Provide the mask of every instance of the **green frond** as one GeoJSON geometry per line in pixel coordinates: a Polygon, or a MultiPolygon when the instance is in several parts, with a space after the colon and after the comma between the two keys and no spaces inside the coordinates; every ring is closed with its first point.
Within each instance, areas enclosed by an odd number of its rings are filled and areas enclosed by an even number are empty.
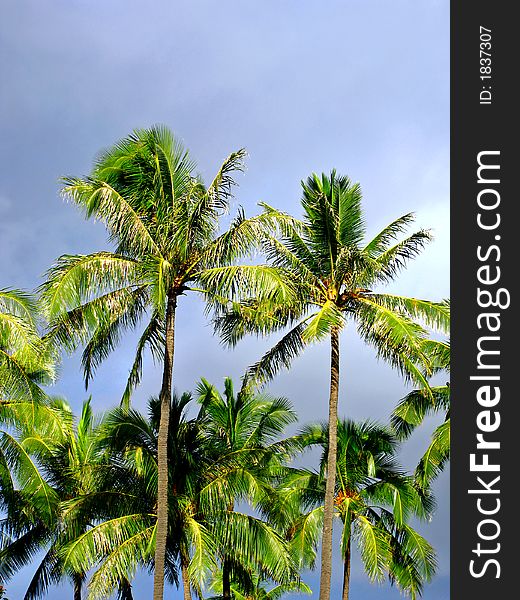
{"type": "Polygon", "coordinates": [[[357,300],[357,328],[360,335],[368,344],[374,346],[379,357],[384,359],[399,370],[405,377],[417,382],[424,388],[428,390],[428,383],[422,372],[430,367],[427,357],[424,353],[422,344],[427,337],[427,331],[407,316],[387,308],[373,301],[370,297],[360,296],[357,300]]]}
{"type": "Polygon", "coordinates": [[[431,545],[416,531],[410,525],[404,524],[399,530],[400,544],[405,555],[410,557],[424,581],[430,581],[434,575],[436,570],[437,564],[435,552],[431,545]]]}
{"type": "Polygon", "coordinates": [[[433,432],[432,440],[425,453],[421,458],[416,470],[415,475],[417,481],[422,488],[427,488],[430,484],[440,473],[449,459],[450,455],[450,419],[448,418],[433,432]]]}
{"type": "Polygon", "coordinates": [[[426,416],[441,411],[448,411],[450,403],[450,388],[447,386],[434,386],[428,390],[422,389],[413,390],[402,399],[394,410],[391,417],[391,423],[393,428],[400,437],[407,437],[417,426],[421,424],[426,416]]]}
{"type": "Polygon", "coordinates": [[[290,302],[295,299],[295,291],[293,286],[285,273],[279,269],[265,265],[230,265],[228,266],[209,268],[197,274],[196,278],[206,290],[206,295],[210,301],[212,296],[224,297],[230,300],[240,300],[245,289],[251,297],[269,298],[281,303],[290,302]]]}
{"type": "MultiPolygon", "coordinates": [[[[450,372],[450,344],[449,340],[426,340],[423,345],[423,351],[428,356],[433,368],[433,372],[436,373],[442,371],[450,372]]],[[[443,301],[446,303],[449,305],[449,301],[443,301]]]]}
{"type": "Polygon", "coordinates": [[[406,314],[415,320],[421,322],[426,326],[442,333],[449,333],[450,329],[450,305],[446,301],[442,302],[434,302],[384,293],[386,294],[370,294],[368,297],[377,304],[395,312],[402,314],[406,314]]]}
{"type": "Polygon", "coordinates": [[[134,389],[140,384],[142,373],[142,368],[143,354],[147,345],[149,347],[153,357],[157,360],[162,360],[164,355],[165,340],[163,323],[156,312],[151,318],[140,338],[137,345],[135,358],[129,373],[127,384],[121,402],[121,406],[126,409],[130,406],[131,395],[134,389]]]}
{"type": "Polygon", "coordinates": [[[307,568],[313,569],[315,564],[318,543],[322,532],[323,524],[323,507],[319,506],[303,515],[295,522],[292,528],[292,534],[290,538],[291,549],[297,558],[300,569],[307,568]]]}
{"type": "Polygon", "coordinates": [[[216,267],[228,265],[243,257],[252,257],[261,245],[263,240],[267,234],[265,220],[262,215],[246,218],[243,208],[239,207],[235,217],[226,231],[207,244],[205,248],[201,250],[200,258],[190,270],[196,272],[208,267],[216,267]]]}
{"type": "Polygon", "coordinates": [[[21,318],[33,326],[35,325],[35,316],[37,313],[37,302],[31,294],[19,289],[8,288],[0,289],[0,313],[7,313],[21,318]]]}
{"type": "Polygon", "coordinates": [[[49,586],[59,584],[63,575],[59,559],[56,555],[52,547],[45,555],[38,566],[31,579],[28,585],[25,593],[24,600],[34,600],[42,598],[47,593],[49,586]]]}
{"type": "Polygon", "coordinates": [[[306,321],[303,321],[291,330],[278,342],[256,363],[248,368],[244,381],[244,386],[253,385],[260,385],[274,378],[277,373],[283,368],[289,368],[295,358],[300,355],[306,345],[303,335],[306,327],[306,321]]]}
{"type": "Polygon", "coordinates": [[[432,240],[430,232],[426,230],[420,230],[386,250],[373,259],[374,263],[373,270],[374,274],[372,284],[380,282],[387,283],[393,281],[396,277],[407,265],[409,261],[418,256],[428,242],[432,240]]]}
{"type": "Polygon", "coordinates": [[[72,414],[60,406],[56,399],[47,399],[41,402],[35,402],[31,400],[21,401],[17,400],[7,401],[0,401],[0,423],[4,424],[25,436],[36,432],[46,438],[50,438],[57,444],[64,442],[72,427],[72,414]]]}
{"type": "Polygon", "coordinates": [[[5,431],[0,431],[0,451],[19,485],[23,495],[32,505],[41,519],[50,526],[54,525],[59,498],[55,490],[48,484],[37,465],[21,443],[16,438],[5,431]]]}
{"type": "Polygon", "coordinates": [[[141,213],[133,197],[125,195],[126,190],[118,190],[108,181],[67,177],[62,179],[63,184],[62,195],[71,200],[82,209],[86,217],[102,221],[110,231],[114,239],[125,239],[125,246],[137,254],[153,253],[160,255],[160,250],[149,229],[146,222],[146,214],[141,213]]]}
{"type": "Polygon", "coordinates": [[[361,242],[365,233],[365,225],[361,205],[362,195],[361,188],[359,183],[352,183],[348,177],[336,175],[331,189],[332,195],[332,202],[337,204],[337,210],[339,218],[338,227],[338,240],[342,246],[358,246],[361,242]]]}
{"type": "Polygon", "coordinates": [[[365,569],[370,579],[377,581],[382,581],[385,576],[391,556],[390,547],[390,538],[382,529],[377,527],[367,518],[363,515],[358,515],[355,521],[355,527],[356,537],[365,569]]]}
{"type": "Polygon", "coordinates": [[[0,581],[4,581],[10,579],[21,569],[28,566],[37,556],[49,538],[49,532],[43,525],[38,523],[29,528],[16,539],[0,544],[0,581]]]}
{"type": "Polygon", "coordinates": [[[86,572],[92,568],[103,558],[113,555],[112,564],[113,574],[110,573],[110,569],[105,569],[95,578],[98,582],[95,586],[110,585],[107,581],[114,581],[119,576],[127,575],[127,568],[133,564],[134,568],[139,561],[146,561],[149,557],[149,542],[154,530],[155,515],[145,515],[140,513],[126,515],[98,523],[60,549],[60,555],[65,568],[69,567],[78,572],[86,572]],[[130,564],[126,563],[130,559],[130,564]]]}
{"type": "Polygon", "coordinates": [[[344,326],[345,320],[343,314],[337,307],[334,302],[327,300],[317,313],[311,317],[302,332],[302,337],[305,343],[310,343],[322,340],[331,334],[332,330],[340,330],[344,326]]]}
{"type": "Polygon", "coordinates": [[[274,237],[270,236],[265,238],[263,245],[263,250],[270,264],[276,267],[286,269],[303,281],[319,290],[323,290],[323,285],[320,279],[313,271],[311,259],[312,259],[312,254],[302,252],[303,248],[307,249],[300,237],[295,235],[291,238],[288,238],[281,241],[274,237]]]}
{"type": "Polygon", "coordinates": [[[387,250],[390,243],[396,240],[400,234],[405,232],[408,227],[415,219],[414,213],[408,213],[398,218],[384,228],[364,247],[364,251],[372,258],[379,256],[387,250]]]}
{"type": "Polygon", "coordinates": [[[219,334],[222,343],[233,347],[246,335],[264,336],[291,326],[302,316],[302,311],[305,307],[295,303],[280,303],[275,299],[263,298],[230,303],[226,302],[224,307],[215,306],[213,322],[215,332],[219,334]]]}
{"type": "MultiPolygon", "coordinates": [[[[95,328],[83,351],[81,360],[86,387],[98,366],[114,351],[120,341],[122,333],[135,328],[139,323],[145,311],[148,297],[146,288],[137,288],[131,291],[126,290],[117,299],[113,296],[114,303],[105,303],[105,308],[110,310],[98,313],[95,324],[95,328]]],[[[82,316],[89,318],[85,310],[82,316]]],[[[98,306],[101,310],[101,302],[98,306]]]]}
{"type": "Polygon", "coordinates": [[[117,589],[123,580],[131,580],[134,576],[137,568],[149,562],[153,551],[155,530],[154,526],[143,527],[140,531],[136,530],[133,534],[127,535],[121,543],[111,546],[111,551],[104,557],[100,566],[94,573],[89,583],[89,598],[98,599],[106,598],[117,589]]]}
{"type": "Polygon", "coordinates": [[[233,178],[233,173],[244,171],[244,161],[247,154],[244,148],[230,154],[222,164],[210,185],[199,194],[193,208],[190,212],[190,218],[188,222],[188,229],[192,235],[200,229],[206,228],[208,223],[213,224],[217,217],[228,209],[228,202],[232,194],[232,189],[236,184],[233,178]]]}
{"type": "Polygon", "coordinates": [[[43,371],[33,371],[39,367],[31,361],[28,366],[22,354],[20,358],[16,355],[11,355],[0,348],[0,392],[4,398],[23,401],[30,399],[36,402],[44,401],[45,397],[44,391],[39,387],[38,383],[46,383],[48,379],[47,374],[43,371]]]}
{"type": "Polygon", "coordinates": [[[288,542],[281,537],[275,530],[266,523],[252,516],[234,511],[225,513],[221,518],[216,530],[216,536],[233,555],[254,563],[264,573],[276,582],[282,583],[294,580],[297,575],[297,570],[290,553],[288,542]]]}
{"type": "Polygon", "coordinates": [[[139,277],[137,263],[132,259],[108,252],[101,252],[88,255],[62,255],[57,262],[47,273],[46,281],[40,288],[42,301],[46,314],[51,321],[93,299],[93,291],[100,295],[141,283],[139,277]]]}
{"type": "Polygon", "coordinates": [[[191,517],[187,517],[185,524],[185,535],[191,548],[190,556],[191,556],[188,568],[188,572],[190,579],[196,586],[203,587],[207,580],[211,572],[215,571],[217,567],[215,557],[217,549],[216,543],[208,529],[195,519],[191,517]]]}

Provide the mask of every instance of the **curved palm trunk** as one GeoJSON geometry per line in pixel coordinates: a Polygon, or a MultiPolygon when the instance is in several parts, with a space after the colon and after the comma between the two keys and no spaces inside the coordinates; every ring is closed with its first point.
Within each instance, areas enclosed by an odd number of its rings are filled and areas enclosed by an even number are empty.
{"type": "Polygon", "coordinates": [[[81,574],[77,573],[76,572],[73,576],[73,596],[74,600],[81,600],[82,594],[82,586],[83,578],[81,574]]]}
{"type": "Polygon", "coordinates": [[[224,558],[222,568],[222,580],[223,584],[222,595],[223,600],[231,600],[231,584],[230,569],[229,560],[226,558],[224,558]]]}
{"type": "Polygon", "coordinates": [[[339,330],[335,327],[331,333],[331,368],[329,406],[327,472],[325,495],[321,560],[320,589],[319,600],[330,600],[332,568],[332,538],[334,507],[334,497],[336,476],[337,444],[338,401],[339,389],[339,330]]]}
{"type": "Polygon", "coordinates": [[[132,590],[131,589],[131,585],[129,581],[125,579],[123,579],[120,584],[119,593],[119,600],[133,600],[132,590]]]}
{"type": "Polygon", "coordinates": [[[351,557],[351,540],[349,536],[346,553],[344,559],[344,566],[343,587],[342,600],[348,600],[349,596],[350,575],[351,557]]]}
{"type": "Polygon", "coordinates": [[[192,600],[191,589],[188,572],[188,562],[183,556],[181,559],[181,572],[183,587],[183,600],[192,600]]]}
{"type": "Polygon", "coordinates": [[[168,462],[167,449],[170,409],[172,394],[172,383],[174,348],[175,315],[177,299],[175,294],[169,293],[166,314],[166,338],[162,385],[160,394],[161,408],[157,450],[158,475],[157,512],[155,560],[153,600],[163,600],[164,588],[165,562],[166,547],[168,524],[168,462]]]}

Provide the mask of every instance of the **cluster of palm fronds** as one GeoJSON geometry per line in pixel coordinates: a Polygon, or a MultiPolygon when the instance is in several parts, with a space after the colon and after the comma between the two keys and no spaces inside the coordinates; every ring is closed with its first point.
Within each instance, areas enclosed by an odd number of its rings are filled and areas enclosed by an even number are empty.
{"type": "Polygon", "coordinates": [[[449,304],[381,292],[431,238],[423,229],[399,240],[414,216],[402,215],[367,243],[359,186],[335,172],[303,181],[302,220],[263,204],[260,215],[247,219],[241,208],[225,232],[220,228],[232,194],[233,173],[242,169],[244,151],[231,154],[208,187],[203,184],[188,153],[164,127],[136,132],[100,156],[90,177],[65,179],[63,192],[90,217],[104,222],[115,250],[59,258],[39,290],[38,303],[21,291],[0,290],[0,422],[4,424],[0,444],[0,500],[7,515],[3,521],[0,579],[8,578],[44,548],[45,555],[29,585],[27,598],[40,596],[51,583],[70,576],[78,595],[87,576],[91,597],[106,597],[116,589],[122,598],[131,598],[131,580],[139,568],[154,571],[154,600],[162,600],[165,580],[183,585],[185,600],[193,594],[229,598],[275,598],[287,590],[306,590],[298,573],[314,564],[317,543],[322,541],[320,600],[330,598],[333,518],[339,516],[343,525],[344,597],[349,593],[351,538],[357,538],[368,574],[375,580],[386,575],[414,597],[434,571],[433,549],[409,525],[410,516],[426,517],[432,509],[429,484],[449,456],[449,419],[439,427],[413,478],[405,475],[395,461],[398,437],[405,437],[432,411],[449,409],[449,387],[430,387],[430,376],[449,367],[449,346],[431,339],[432,330],[445,334],[449,331],[449,304]],[[236,396],[229,380],[223,397],[204,380],[196,391],[201,410],[190,420],[184,412],[190,396],[175,398],[172,389],[178,297],[190,293],[201,294],[222,341],[233,346],[246,334],[265,335],[280,331],[282,337],[246,374],[236,396]],[[390,363],[417,388],[398,405],[393,420],[394,433],[373,424],[356,424],[338,420],[340,335],[349,322],[382,359],[390,363]],[[141,327],[142,331],[119,408],[95,420],[88,402],[76,423],[66,402],[49,398],[42,388],[53,381],[59,353],[83,348],[82,363],[86,384],[121,340],[125,331],[141,327]],[[328,423],[283,440],[284,428],[296,418],[286,400],[266,397],[257,391],[309,345],[329,338],[331,347],[328,423]],[[163,368],[162,384],[147,419],[131,409],[131,395],[141,380],[144,354],[148,349],[163,368]],[[317,443],[324,448],[321,467],[314,472],[290,467],[294,453],[317,443]],[[248,260],[262,252],[266,262],[248,260]],[[266,592],[266,581],[277,587],[266,592]]]}
{"type": "MultiPolygon", "coordinates": [[[[190,419],[185,412],[192,395],[174,396],[170,406],[169,451],[169,514],[165,569],[168,582],[183,586],[185,597],[253,598],[274,598],[286,591],[311,592],[299,577],[302,570],[314,566],[323,518],[324,478],[328,441],[326,425],[309,426],[296,436],[281,438],[286,426],[297,419],[287,399],[246,392],[234,393],[231,380],[226,379],[224,395],[203,379],[197,389],[198,414],[190,419]],[[293,455],[316,444],[324,450],[320,468],[316,471],[289,466],[293,455]]],[[[131,582],[139,569],[153,569],[157,487],[157,441],[160,413],[159,399],[150,400],[148,416],[119,407],[96,419],[87,400],[77,422],[66,402],[55,398],[36,404],[16,402],[2,404],[2,420],[13,425],[0,433],[0,443],[5,469],[2,474],[3,534],[0,575],[5,580],[38,557],[25,594],[27,599],[42,597],[50,585],[70,578],[78,598],[88,575],[88,590],[90,598],[107,598],[116,590],[121,598],[132,599],[131,582]]],[[[356,541],[369,578],[377,581],[387,576],[414,598],[435,571],[434,549],[408,524],[411,516],[426,518],[431,512],[432,500],[396,462],[397,440],[387,428],[369,423],[343,422],[339,424],[337,484],[335,494],[336,513],[342,524],[341,548],[345,567],[344,578],[347,598],[352,538],[356,541]]]]}

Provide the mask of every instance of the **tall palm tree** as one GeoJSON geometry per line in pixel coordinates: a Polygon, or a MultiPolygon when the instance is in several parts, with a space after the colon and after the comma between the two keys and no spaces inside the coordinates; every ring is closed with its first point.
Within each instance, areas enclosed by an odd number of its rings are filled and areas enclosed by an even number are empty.
{"type": "MultiPolygon", "coordinates": [[[[410,517],[428,517],[433,506],[432,498],[415,488],[413,478],[405,475],[396,460],[398,441],[387,428],[369,422],[359,423],[341,420],[338,424],[338,452],[336,484],[334,498],[335,514],[342,522],[341,550],[344,566],[342,596],[343,600],[349,599],[352,540],[356,540],[366,572],[371,580],[380,580],[386,575],[407,594],[414,598],[421,594],[424,582],[431,580],[436,564],[434,550],[409,524],[410,517]]],[[[300,554],[307,563],[313,560],[320,533],[320,523],[323,517],[324,481],[329,448],[327,424],[307,426],[298,437],[304,448],[319,444],[323,449],[319,473],[307,472],[298,473],[288,480],[286,493],[297,497],[300,490],[300,501],[311,510],[303,514],[293,528],[293,543],[300,547],[300,554]]]]}
{"type": "MultiPolygon", "coordinates": [[[[287,425],[298,420],[286,398],[274,398],[264,393],[255,393],[250,389],[243,389],[235,395],[232,379],[225,378],[223,395],[204,378],[198,385],[198,400],[201,405],[199,419],[215,462],[226,465],[220,476],[209,483],[207,490],[219,482],[221,495],[227,497],[225,512],[234,512],[236,503],[244,501],[267,515],[271,512],[275,491],[274,487],[282,471],[287,454],[279,440],[287,425]],[[225,487],[229,488],[223,493],[225,487]]],[[[221,544],[222,598],[228,600],[232,597],[232,583],[238,584],[240,576],[243,572],[242,563],[247,556],[240,556],[240,550],[235,544],[231,545],[224,539],[221,544]]]]}
{"type": "MultiPolygon", "coordinates": [[[[402,399],[391,415],[391,423],[399,437],[405,439],[422,423],[427,415],[435,414],[440,412],[444,414],[444,421],[433,432],[431,442],[420,460],[416,470],[416,478],[420,485],[427,487],[440,473],[449,460],[450,454],[450,390],[449,381],[444,385],[437,385],[427,388],[423,387],[413,390],[402,399]]],[[[450,344],[446,341],[430,340],[425,346],[425,350],[430,354],[434,373],[450,371],[450,344]]]]}
{"type": "Polygon", "coordinates": [[[14,475],[6,505],[6,516],[0,524],[5,541],[0,548],[0,576],[8,577],[32,560],[36,551],[44,551],[44,556],[29,583],[24,598],[28,600],[42,597],[50,585],[68,577],[72,582],[74,600],[80,600],[86,573],[84,568],[69,569],[65,567],[60,557],[60,548],[87,527],[87,523],[67,518],[66,502],[78,496],[90,493],[93,489],[93,478],[103,459],[97,448],[96,439],[96,422],[93,416],[89,401],[84,403],[81,416],[76,426],[69,406],[63,400],[53,400],[28,407],[18,402],[11,407],[12,423],[18,430],[17,436],[3,430],[0,435],[0,446],[7,457],[14,475]]]}
{"type": "Polygon", "coordinates": [[[253,292],[240,302],[227,306],[216,320],[216,327],[226,342],[234,344],[246,333],[264,334],[291,326],[288,333],[249,370],[249,381],[260,382],[270,379],[283,367],[287,367],[310,343],[329,338],[331,347],[329,405],[329,446],[323,529],[320,589],[320,600],[329,600],[332,568],[332,535],[336,463],[338,404],[340,373],[340,333],[348,322],[352,322],[363,340],[376,348],[377,355],[398,369],[402,374],[428,389],[423,369],[429,370],[428,357],[423,348],[428,333],[417,321],[443,331],[449,328],[449,308],[447,304],[379,292],[378,287],[394,280],[410,259],[418,255],[430,238],[429,232],[421,230],[403,239],[397,240],[414,218],[412,213],[399,217],[369,241],[365,242],[365,225],[361,205],[361,188],[333,170],[330,175],[313,175],[302,183],[304,218],[302,222],[289,221],[286,215],[266,206],[266,211],[283,219],[282,237],[269,235],[265,243],[265,249],[272,264],[289,273],[291,281],[298,289],[297,302],[286,299],[281,303],[271,298],[256,298],[253,292]]]}
{"type": "Polygon", "coordinates": [[[155,543],[154,600],[163,600],[164,566],[168,525],[168,482],[167,451],[169,408],[171,398],[176,314],[178,298],[190,291],[198,292],[208,301],[232,298],[245,286],[272,299],[286,295],[289,289],[275,269],[262,265],[237,266],[234,261],[258,239],[261,219],[246,220],[241,210],[227,232],[219,233],[219,218],[227,209],[233,185],[232,172],[242,169],[244,150],[232,153],[223,163],[209,187],[194,172],[195,166],[188,153],[165,127],[154,127],[135,132],[104,153],[97,161],[90,177],[65,179],[63,194],[77,204],[87,216],[104,222],[116,249],[87,255],[62,256],[50,271],[41,291],[51,325],[49,336],[70,350],[85,343],[82,360],[87,384],[97,365],[113,351],[124,331],[136,327],[146,314],[147,321],[137,346],[137,350],[123,398],[123,405],[128,406],[131,392],[141,380],[143,352],[148,345],[154,357],[162,361],[161,414],[158,448],[157,529],[155,543]]]}

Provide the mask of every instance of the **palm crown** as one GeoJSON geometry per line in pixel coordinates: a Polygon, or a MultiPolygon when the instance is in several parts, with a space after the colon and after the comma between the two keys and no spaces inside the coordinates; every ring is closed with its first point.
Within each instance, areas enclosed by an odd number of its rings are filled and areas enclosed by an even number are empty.
{"type": "MultiPolygon", "coordinates": [[[[365,570],[371,579],[380,580],[386,575],[406,593],[414,598],[421,593],[425,581],[429,581],[435,570],[436,563],[434,549],[408,524],[411,517],[427,518],[433,507],[431,496],[416,488],[413,478],[406,476],[397,461],[398,441],[389,429],[375,423],[365,422],[339,421],[338,428],[337,468],[334,501],[336,516],[342,521],[341,551],[344,563],[343,598],[347,600],[349,596],[350,570],[352,551],[352,540],[356,540],[365,570]]],[[[315,548],[319,538],[319,526],[323,517],[324,477],[329,449],[328,424],[306,426],[297,438],[304,447],[319,445],[323,450],[319,473],[301,471],[288,479],[287,495],[299,499],[302,505],[312,509],[300,517],[293,528],[293,541],[300,549],[300,555],[305,562],[314,563],[315,548]]]]}
{"type": "Polygon", "coordinates": [[[420,230],[401,240],[396,240],[414,220],[413,214],[405,214],[387,226],[370,241],[364,242],[365,225],[361,204],[361,187],[333,171],[330,175],[312,176],[302,183],[304,221],[288,220],[284,214],[266,207],[266,211],[283,219],[283,234],[280,238],[270,235],[264,239],[264,248],[272,264],[281,269],[300,291],[295,302],[276,303],[276,298],[258,299],[253,293],[239,303],[229,304],[215,322],[225,341],[234,345],[245,333],[268,333],[292,325],[292,329],[249,371],[249,377],[262,381],[273,377],[280,368],[287,367],[308,343],[322,339],[335,330],[340,330],[349,320],[353,320],[362,339],[375,347],[378,354],[414,380],[426,383],[421,367],[429,364],[428,357],[422,346],[428,333],[417,321],[444,331],[449,327],[449,305],[375,291],[378,287],[392,281],[411,258],[418,255],[431,236],[428,231],[420,230]]]}
{"type": "Polygon", "coordinates": [[[245,154],[243,150],[233,153],[225,160],[211,184],[206,187],[200,178],[193,174],[195,166],[188,153],[166,128],[157,127],[136,132],[103,154],[98,160],[89,178],[66,178],[63,193],[80,207],[88,217],[103,221],[115,246],[114,252],[103,251],[87,255],[63,255],[50,271],[41,292],[51,324],[49,336],[63,346],[73,350],[80,342],[85,344],[82,361],[87,383],[100,362],[113,350],[125,329],[135,327],[148,310],[148,322],[139,340],[124,399],[127,404],[133,389],[140,381],[143,350],[148,346],[155,357],[161,357],[164,350],[164,323],[168,302],[193,289],[218,302],[219,298],[233,296],[242,285],[276,296],[279,292],[280,282],[275,270],[259,265],[232,265],[233,261],[247,252],[258,237],[261,219],[246,219],[241,211],[226,232],[218,235],[218,218],[227,210],[233,184],[232,172],[241,170],[245,154]]]}

